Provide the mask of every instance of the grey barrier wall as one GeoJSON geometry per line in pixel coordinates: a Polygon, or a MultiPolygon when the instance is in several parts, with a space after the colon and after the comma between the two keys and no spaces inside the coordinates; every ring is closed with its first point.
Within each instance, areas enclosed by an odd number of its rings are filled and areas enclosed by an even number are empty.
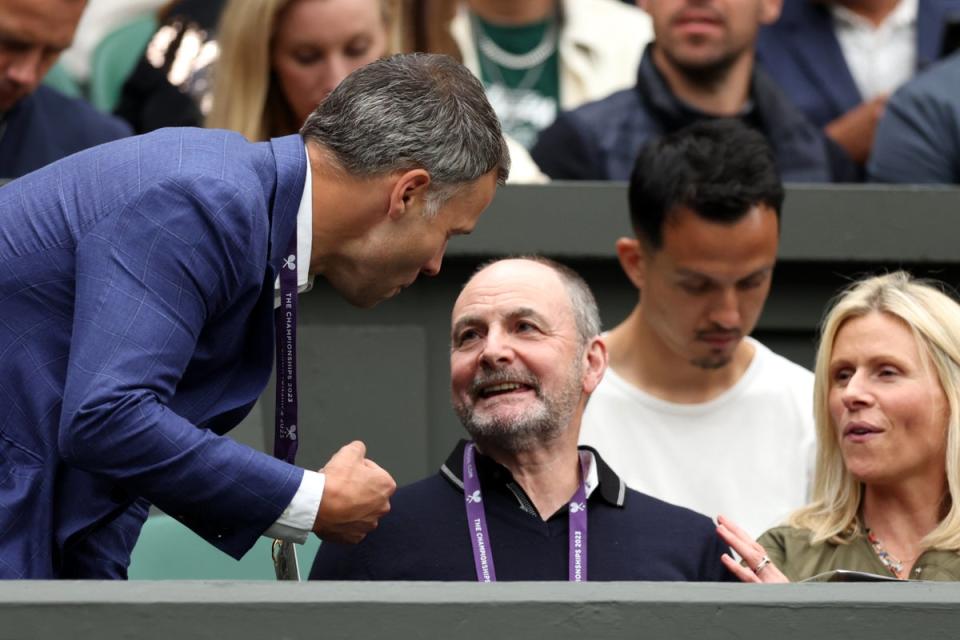
{"type": "Polygon", "coordinates": [[[691,583],[501,583],[492,585],[460,583],[280,583],[194,582],[136,583],[23,582],[0,584],[0,640],[31,640],[36,638],[169,640],[178,638],[248,640],[308,638],[326,640],[343,638],[404,640],[409,638],[473,640],[547,638],[551,640],[578,640],[616,638],[671,639],[881,640],[889,638],[956,638],[960,627],[960,587],[957,583],[756,585],[691,583]]]}
{"type": "MultiPolygon", "coordinates": [[[[472,236],[452,239],[440,276],[422,279],[399,296],[371,310],[358,310],[345,303],[319,278],[314,291],[302,296],[298,345],[300,370],[301,465],[318,469],[339,446],[356,437],[368,443],[370,457],[386,467],[402,485],[434,472],[462,432],[449,404],[449,314],[460,287],[479,263],[494,257],[535,252],[559,259],[581,272],[594,289],[606,328],[616,325],[636,303],[637,294],[620,270],[612,248],[616,238],[630,233],[624,183],[558,183],[542,186],[512,186],[501,189],[472,236]]],[[[828,300],[840,287],[861,274],[901,267],[957,285],[960,281],[960,253],[957,248],[960,225],[960,188],[849,186],[790,186],[783,216],[780,257],[771,294],[754,335],[770,347],[805,366],[812,366],[818,324],[828,300]]],[[[232,435],[246,444],[271,450],[273,415],[272,389],[268,389],[261,403],[232,435]]]]}

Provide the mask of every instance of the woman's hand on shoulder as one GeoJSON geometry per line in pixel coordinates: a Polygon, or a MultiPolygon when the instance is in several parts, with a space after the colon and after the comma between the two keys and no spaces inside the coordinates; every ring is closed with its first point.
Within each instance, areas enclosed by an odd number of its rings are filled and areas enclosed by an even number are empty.
{"type": "Polygon", "coordinates": [[[759,544],[746,532],[733,522],[721,515],[718,517],[717,534],[742,558],[745,565],[739,563],[728,554],[723,554],[721,559],[725,566],[740,580],[744,582],[763,583],[785,583],[789,581],[779,569],[770,561],[764,548],[759,544]]]}

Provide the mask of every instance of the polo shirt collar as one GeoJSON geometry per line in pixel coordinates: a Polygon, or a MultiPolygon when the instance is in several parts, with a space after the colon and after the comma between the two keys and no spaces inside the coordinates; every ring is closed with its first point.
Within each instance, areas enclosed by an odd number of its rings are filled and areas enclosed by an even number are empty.
{"type": "MultiPolygon", "coordinates": [[[[580,445],[578,448],[581,453],[591,456],[592,460],[588,473],[587,488],[588,498],[599,498],[613,506],[623,508],[626,494],[626,484],[603,460],[596,450],[586,445],[580,445]]],[[[484,484],[493,483],[506,487],[517,485],[508,469],[478,451],[476,455],[477,469],[480,479],[484,484]]],[[[441,475],[462,493],[464,487],[462,478],[464,450],[469,441],[462,438],[458,443],[440,469],[441,475]]],[[[525,507],[522,499],[518,497],[521,507],[525,507]]]]}

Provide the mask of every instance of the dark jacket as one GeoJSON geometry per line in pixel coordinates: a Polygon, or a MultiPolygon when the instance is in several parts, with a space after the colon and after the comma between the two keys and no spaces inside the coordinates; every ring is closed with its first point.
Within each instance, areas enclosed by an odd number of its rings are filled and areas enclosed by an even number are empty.
{"type": "Polygon", "coordinates": [[[143,51],[137,64],[124,83],[114,112],[132,125],[136,133],[145,133],[164,127],[203,126],[204,117],[199,104],[212,95],[212,60],[207,60],[204,66],[197,66],[202,49],[216,42],[216,28],[226,0],[181,0],[172,6],[147,47],[147,51],[154,50],[150,58],[143,51]],[[179,79],[176,86],[169,81],[171,68],[176,64],[190,69],[189,73],[179,79]],[[202,43],[197,46],[197,38],[202,43]]]}
{"type": "Polygon", "coordinates": [[[98,111],[86,101],[66,96],[52,88],[42,85],[31,94],[19,101],[0,122],[0,180],[19,177],[78,151],[106,142],[131,135],[133,131],[124,121],[98,111]]]}
{"type": "Polygon", "coordinates": [[[957,52],[906,84],[890,98],[878,127],[871,157],[868,163],[868,171],[871,181],[894,183],[919,183],[960,184],[960,52],[957,52]]]}
{"type": "MultiPolygon", "coordinates": [[[[640,148],[653,137],[672,132],[700,120],[712,117],[680,101],[672,92],[653,62],[651,44],[646,50],[639,69],[637,86],[560,115],[552,126],[543,131],[531,154],[542,170],[553,179],[580,180],[628,180],[640,148]]],[[[740,116],[745,123],[761,131],[771,144],[784,182],[801,182],[856,181],[858,176],[852,162],[793,106],[761,71],[754,69],[748,109],[740,116]]]]}
{"type": "MultiPolygon", "coordinates": [[[[761,29],[757,43],[757,63],[767,72],[786,95],[815,125],[822,127],[863,101],[853,79],[834,31],[831,13],[826,3],[809,0],[785,0],[780,18],[774,24],[761,29]]],[[[960,0],[919,0],[916,31],[917,69],[923,70],[939,58],[943,42],[943,31],[946,19],[953,13],[955,18],[960,18],[960,0]]]]}

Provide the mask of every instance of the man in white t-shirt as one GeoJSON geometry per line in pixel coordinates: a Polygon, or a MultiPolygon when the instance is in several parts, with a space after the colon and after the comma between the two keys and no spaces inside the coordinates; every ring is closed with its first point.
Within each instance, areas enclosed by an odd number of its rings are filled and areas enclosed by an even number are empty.
{"type": "Polygon", "coordinates": [[[640,292],[640,302],[626,319],[606,335],[611,364],[589,403],[583,421],[581,442],[594,446],[631,488],[712,516],[726,515],[757,536],[807,499],[813,462],[812,374],[747,337],[755,326],[769,291],[779,241],[779,216],[784,194],[772,152],[762,136],[734,120],[701,122],[648,144],[641,152],[631,178],[629,194],[632,221],[637,238],[620,238],[615,245],[623,270],[640,292]]]}

